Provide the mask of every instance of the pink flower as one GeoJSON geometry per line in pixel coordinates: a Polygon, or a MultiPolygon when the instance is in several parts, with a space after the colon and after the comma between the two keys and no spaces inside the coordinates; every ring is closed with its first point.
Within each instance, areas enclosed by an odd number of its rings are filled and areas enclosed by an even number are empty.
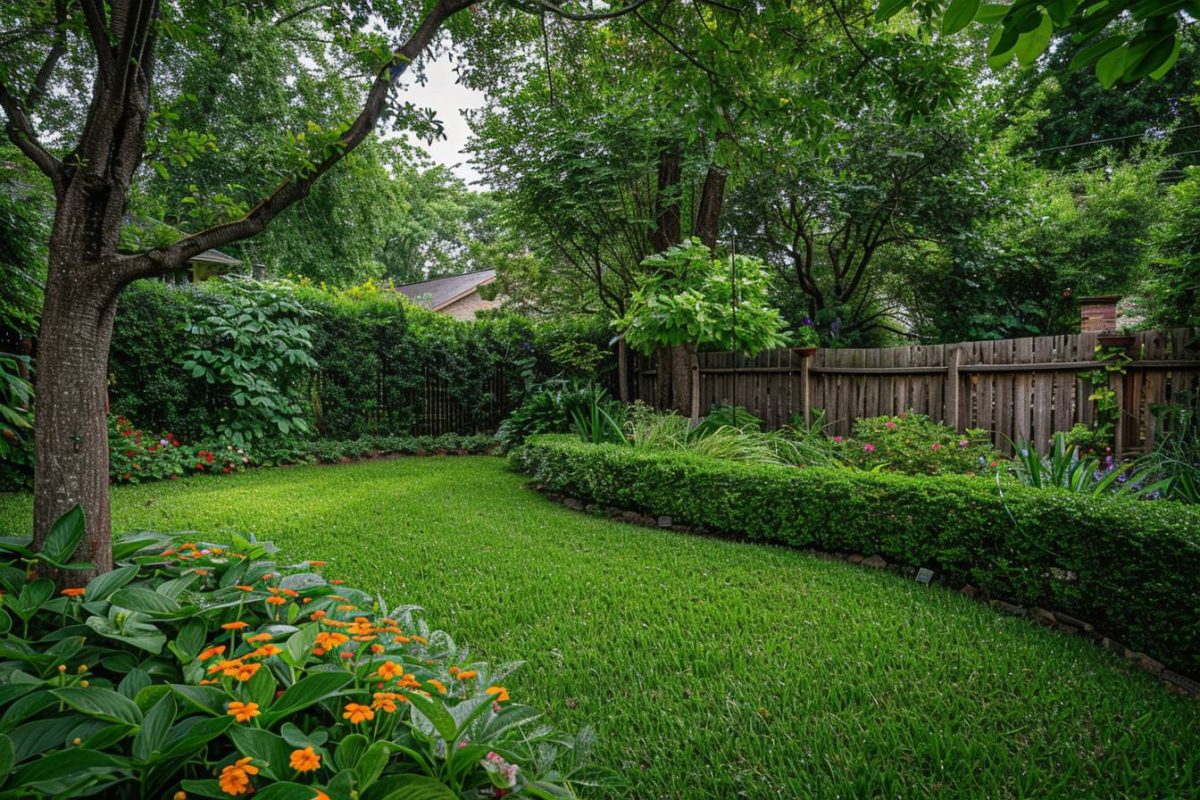
{"type": "Polygon", "coordinates": [[[835,436],[833,440],[836,443],[840,443],[843,441],[843,437],[839,436],[835,436]]]}
{"type": "Polygon", "coordinates": [[[934,451],[937,451],[941,449],[941,445],[939,443],[935,443],[931,445],[931,446],[934,451]]]}
{"type": "Polygon", "coordinates": [[[871,453],[875,451],[875,447],[872,443],[868,443],[863,446],[863,451],[867,453],[871,453]]]}
{"type": "Polygon", "coordinates": [[[960,440],[958,444],[960,448],[968,448],[970,443],[969,440],[960,440]]]}
{"type": "Polygon", "coordinates": [[[895,422],[889,420],[889,421],[885,423],[885,427],[886,427],[890,430],[895,430],[896,426],[897,427],[895,422]]]}

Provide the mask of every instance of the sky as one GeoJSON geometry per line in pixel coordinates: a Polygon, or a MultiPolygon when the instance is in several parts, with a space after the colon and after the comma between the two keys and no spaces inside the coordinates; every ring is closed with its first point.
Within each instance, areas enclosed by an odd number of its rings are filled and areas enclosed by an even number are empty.
{"type": "Polygon", "coordinates": [[[462,152],[471,134],[462,110],[481,107],[486,102],[483,93],[458,84],[449,52],[443,51],[436,60],[427,65],[426,74],[428,79],[425,85],[412,83],[400,92],[400,98],[412,101],[416,106],[432,108],[443,125],[446,138],[429,144],[417,140],[407,133],[409,140],[425,149],[434,161],[449,167],[470,185],[480,181],[480,174],[468,161],[468,154],[462,152]]]}

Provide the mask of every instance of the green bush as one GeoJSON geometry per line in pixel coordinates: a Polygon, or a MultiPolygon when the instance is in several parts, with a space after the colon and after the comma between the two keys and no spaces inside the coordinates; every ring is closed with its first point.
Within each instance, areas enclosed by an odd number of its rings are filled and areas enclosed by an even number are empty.
{"type": "Polygon", "coordinates": [[[876,469],[913,475],[965,474],[989,471],[1002,458],[992,445],[989,432],[981,430],[969,430],[960,434],[949,426],[934,422],[927,416],[909,412],[899,415],[855,419],[852,438],[835,440],[840,446],[838,452],[847,463],[868,470],[876,469]]]}
{"type": "Polygon", "coordinates": [[[1058,490],[1006,485],[1002,494],[996,483],[975,477],[944,475],[931,478],[813,467],[800,468],[744,464],[703,457],[690,452],[587,445],[568,437],[542,436],[531,439],[511,456],[513,465],[550,490],[597,503],[672,517],[675,522],[756,540],[834,551],[858,551],[908,565],[929,567],[954,581],[970,582],[992,595],[1072,613],[1182,672],[1200,675],[1200,511],[1182,504],[1086,496],[1058,490]]]}
{"type": "MultiPolygon", "coordinates": [[[[299,419],[323,439],[353,439],[366,435],[409,435],[422,432],[417,428],[432,401],[454,414],[458,434],[495,430],[501,419],[495,415],[517,405],[548,377],[579,368],[580,353],[606,344],[610,332],[588,321],[571,319],[537,322],[509,314],[491,314],[475,322],[461,322],[412,304],[392,288],[370,283],[340,291],[283,282],[264,285],[264,290],[293,294],[302,312],[287,316],[312,329],[310,354],[316,366],[295,365],[285,373],[300,383],[286,385],[280,414],[267,419],[249,419],[248,425],[277,428],[280,417],[292,428],[295,408],[311,405],[299,419]],[[432,378],[446,387],[445,395],[428,397],[427,386],[432,378]],[[303,388],[306,403],[291,392],[303,388]]],[[[170,430],[186,440],[199,440],[222,422],[229,426],[243,407],[237,406],[238,381],[245,397],[258,396],[262,379],[272,380],[246,341],[233,336],[243,312],[230,307],[230,289],[215,281],[179,288],[143,280],[125,290],[118,307],[109,365],[111,408],[153,430],[170,430]],[[211,318],[227,341],[217,345],[200,323],[211,318]],[[245,370],[217,372],[227,355],[239,357],[245,370]],[[205,369],[195,378],[183,365],[189,361],[205,369]]],[[[280,445],[287,436],[274,435],[270,445],[280,445]]]]}
{"type": "Polygon", "coordinates": [[[537,724],[538,711],[512,702],[504,683],[516,666],[476,662],[444,632],[430,630],[411,606],[387,607],[382,599],[324,578],[321,562],[276,563],[270,544],[233,536],[228,547],[147,532],[115,542],[116,569],[80,586],[59,586],[35,575],[39,565],[67,563],[83,535],[83,515],[77,508],[59,522],[42,552],[31,552],[26,538],[0,539],[0,628],[7,635],[0,653],[0,796],[18,798],[112,798],[253,796],[265,800],[321,798],[461,798],[486,796],[573,797],[572,784],[605,776],[580,770],[591,736],[567,737],[537,724]]]}

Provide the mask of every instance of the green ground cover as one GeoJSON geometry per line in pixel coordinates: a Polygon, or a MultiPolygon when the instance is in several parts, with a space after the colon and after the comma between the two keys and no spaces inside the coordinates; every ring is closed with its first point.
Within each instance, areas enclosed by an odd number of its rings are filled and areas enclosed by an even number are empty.
{"type": "MultiPolygon", "coordinates": [[[[1168,694],[1159,684],[1094,646],[991,611],[951,592],[783,549],[627,526],[560,508],[529,489],[495,457],[403,459],[342,466],[259,470],[220,479],[202,478],[118,488],[113,493],[115,529],[199,530],[218,541],[225,530],[249,531],[275,541],[287,555],[329,560],[328,575],[428,609],[428,619],[491,661],[525,659],[528,665],[509,682],[515,699],[541,707],[563,729],[594,725],[599,736],[598,758],[623,770],[634,798],[827,797],[1187,797],[1200,785],[1200,702],[1168,694]]],[[[29,496],[0,497],[0,531],[25,530],[32,512],[29,496]]]]}

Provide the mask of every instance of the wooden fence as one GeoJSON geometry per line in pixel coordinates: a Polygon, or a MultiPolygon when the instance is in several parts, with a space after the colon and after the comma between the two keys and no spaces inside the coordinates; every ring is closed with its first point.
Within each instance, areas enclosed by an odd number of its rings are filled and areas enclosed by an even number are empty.
{"type": "MultiPolygon", "coordinates": [[[[814,409],[823,409],[834,434],[849,435],[854,418],[897,414],[911,410],[961,429],[976,428],[990,431],[998,448],[1011,452],[1010,442],[1025,438],[1044,450],[1054,432],[1068,430],[1075,422],[1091,423],[1094,413],[1090,384],[1084,377],[1103,364],[1096,360],[1097,333],[875,349],[821,349],[809,358],[787,349],[769,351],[751,359],[729,353],[703,353],[700,357],[702,410],[722,402],[744,406],[774,428],[787,423],[796,414],[809,416],[814,409]]],[[[1200,327],[1136,333],[1127,351],[1134,360],[1108,379],[1121,409],[1115,427],[1118,452],[1133,452],[1152,446],[1158,429],[1161,404],[1200,401],[1200,327]]],[[[635,360],[633,396],[653,403],[655,375],[648,360],[635,360]]]]}

